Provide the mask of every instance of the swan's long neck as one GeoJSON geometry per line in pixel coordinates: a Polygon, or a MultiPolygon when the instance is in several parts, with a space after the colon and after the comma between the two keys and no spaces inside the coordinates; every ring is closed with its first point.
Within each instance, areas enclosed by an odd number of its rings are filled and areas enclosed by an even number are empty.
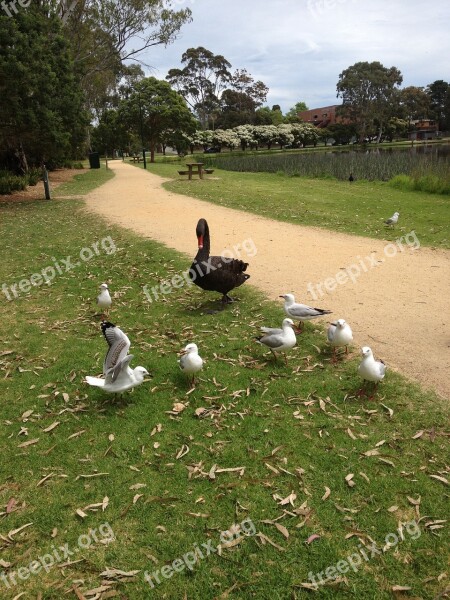
{"type": "Polygon", "coordinates": [[[199,246],[198,252],[197,254],[197,258],[201,257],[203,259],[209,257],[210,253],[210,237],[208,224],[206,222],[203,236],[199,236],[198,240],[199,246]],[[202,248],[200,248],[200,244],[202,244],[202,248]]]}

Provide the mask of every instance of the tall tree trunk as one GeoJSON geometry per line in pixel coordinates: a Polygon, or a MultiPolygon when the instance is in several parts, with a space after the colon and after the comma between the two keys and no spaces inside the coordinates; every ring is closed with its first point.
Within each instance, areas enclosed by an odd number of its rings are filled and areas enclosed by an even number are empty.
{"type": "Polygon", "coordinates": [[[27,173],[29,169],[26,156],[21,141],[18,146],[14,151],[14,155],[17,160],[17,169],[23,176],[27,173]]]}

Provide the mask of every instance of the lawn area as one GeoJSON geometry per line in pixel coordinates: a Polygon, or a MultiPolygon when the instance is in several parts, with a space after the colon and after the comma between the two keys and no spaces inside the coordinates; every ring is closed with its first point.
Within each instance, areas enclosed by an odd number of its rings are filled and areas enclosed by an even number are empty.
{"type": "MultiPolygon", "coordinates": [[[[450,200],[448,196],[418,192],[409,192],[392,188],[388,183],[356,181],[352,183],[328,179],[311,179],[264,173],[240,173],[215,169],[214,174],[201,181],[194,179],[189,182],[177,175],[179,164],[154,163],[148,165],[148,169],[156,174],[175,179],[164,186],[171,191],[192,196],[228,207],[252,212],[266,217],[297,224],[321,227],[336,231],[389,240],[393,240],[414,230],[422,246],[450,248],[450,200]],[[401,213],[397,229],[388,230],[382,222],[397,211],[401,213]]],[[[190,162],[188,157],[184,162],[190,162]]]]}
{"type": "MultiPolygon", "coordinates": [[[[448,441],[446,408],[443,402],[390,370],[373,400],[358,397],[358,348],[334,365],[321,324],[307,324],[287,362],[273,359],[253,340],[261,325],[280,326],[283,309],[244,284],[235,294],[242,300],[219,311],[219,296],[188,285],[149,303],[142,289],[158,285],[187,270],[192,259],[87,214],[80,199],[0,205],[0,226],[4,255],[0,264],[1,306],[0,392],[2,397],[1,462],[1,543],[0,598],[163,599],[262,599],[285,600],[315,597],[314,582],[322,582],[318,597],[345,599],[435,598],[448,588],[448,441]],[[152,377],[122,399],[115,399],[83,383],[84,376],[100,374],[106,349],[95,304],[99,284],[106,280],[114,297],[109,320],[121,327],[131,340],[132,366],[146,366],[152,377]],[[195,391],[177,365],[177,353],[190,341],[196,342],[206,362],[195,391]]],[[[295,222],[319,225],[366,235],[375,235],[367,224],[400,210],[405,231],[415,229],[420,240],[431,240],[436,217],[426,225],[425,209],[414,212],[408,196],[382,185],[358,184],[351,188],[330,182],[220,172],[217,180],[169,183],[171,189],[236,207],[295,222]],[[313,213],[314,201],[305,209],[306,187],[329,204],[313,213]],[[356,207],[358,189],[362,208],[350,221],[349,197],[356,207]],[[342,207],[335,197],[341,188],[342,207]]],[[[88,171],[63,187],[67,197],[80,196],[105,180],[105,171],[88,171]]],[[[176,166],[157,165],[154,171],[167,176],[176,166]]],[[[431,197],[440,211],[442,198],[431,197]]],[[[378,226],[379,236],[391,236],[378,226]]]]}

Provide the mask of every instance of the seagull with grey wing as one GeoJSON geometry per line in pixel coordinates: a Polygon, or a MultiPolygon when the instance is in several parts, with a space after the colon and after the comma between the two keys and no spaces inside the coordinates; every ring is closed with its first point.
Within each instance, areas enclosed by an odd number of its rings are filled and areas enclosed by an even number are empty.
{"type": "Polygon", "coordinates": [[[283,352],[284,354],[286,364],[287,366],[287,357],[285,351],[293,348],[296,344],[296,336],[294,330],[294,323],[291,319],[287,318],[282,321],[282,328],[275,328],[261,327],[261,330],[265,335],[256,338],[256,341],[270,349],[276,359],[276,352],[283,352]]]}
{"type": "Polygon", "coordinates": [[[399,212],[395,212],[392,217],[383,222],[387,225],[391,226],[392,228],[397,224],[400,214],[399,212]]]}
{"type": "Polygon", "coordinates": [[[280,296],[280,297],[285,299],[284,309],[289,318],[300,321],[298,326],[300,333],[302,329],[302,323],[305,321],[311,320],[331,313],[331,311],[312,307],[304,304],[296,303],[295,298],[293,294],[285,294],[280,296]]]}
{"type": "MultiPolygon", "coordinates": [[[[375,386],[371,397],[372,399],[379,383],[385,376],[387,368],[382,360],[375,360],[373,353],[370,347],[362,347],[361,352],[362,356],[362,360],[358,368],[358,373],[365,382],[373,382],[375,386]]],[[[361,396],[364,392],[363,388],[360,389],[360,394],[361,396]]]]}
{"type": "Polygon", "coordinates": [[[345,353],[348,354],[348,344],[352,343],[353,337],[352,330],[349,324],[343,319],[339,319],[335,322],[331,322],[329,327],[327,331],[327,338],[329,342],[333,349],[333,362],[336,362],[336,347],[345,347],[345,353]]]}
{"type": "Polygon", "coordinates": [[[106,313],[109,309],[111,307],[112,301],[109,291],[108,285],[105,283],[100,284],[100,293],[97,297],[97,304],[100,309],[102,309],[102,318],[104,318],[106,313]]]}
{"type": "Polygon", "coordinates": [[[99,387],[106,392],[111,393],[118,394],[135,387],[141,384],[144,380],[145,375],[149,375],[147,370],[141,366],[131,369],[129,365],[134,356],[128,353],[131,344],[128,338],[120,328],[109,322],[102,322],[101,329],[109,348],[103,363],[103,372],[104,378],[86,376],[86,381],[89,385],[99,387]]]}
{"type": "Polygon", "coordinates": [[[188,343],[182,352],[181,358],[178,360],[181,370],[187,374],[192,375],[191,385],[194,386],[195,384],[195,374],[201,370],[203,366],[203,360],[198,353],[198,346],[194,343],[188,343]]]}

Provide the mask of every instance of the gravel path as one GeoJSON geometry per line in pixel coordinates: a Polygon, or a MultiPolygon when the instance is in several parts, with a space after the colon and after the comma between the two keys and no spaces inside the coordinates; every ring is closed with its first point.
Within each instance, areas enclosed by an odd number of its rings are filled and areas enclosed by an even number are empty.
{"type": "Polygon", "coordinates": [[[207,218],[211,234],[211,254],[219,254],[226,248],[250,263],[248,270],[251,277],[248,283],[265,292],[269,298],[280,302],[280,321],[283,316],[281,294],[292,292],[298,301],[333,310],[333,319],[344,318],[352,325],[356,346],[367,345],[392,368],[398,370],[444,397],[450,397],[448,320],[450,313],[449,299],[450,251],[417,248],[418,240],[413,233],[403,242],[403,248],[385,241],[331,232],[323,229],[293,225],[222,207],[189,197],[168,192],[162,188],[163,178],[119,161],[109,163],[117,176],[86,196],[86,208],[103,216],[108,221],[125,227],[186,254],[188,267],[197,250],[195,231],[197,220],[201,217],[207,218]]]}

